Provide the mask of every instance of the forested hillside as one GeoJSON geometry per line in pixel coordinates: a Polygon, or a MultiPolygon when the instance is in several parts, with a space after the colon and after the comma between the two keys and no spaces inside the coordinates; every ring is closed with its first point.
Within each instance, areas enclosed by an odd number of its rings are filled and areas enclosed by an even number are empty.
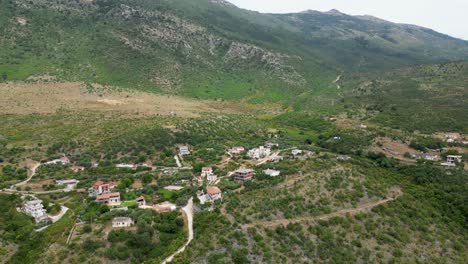
{"type": "Polygon", "coordinates": [[[104,0],[86,1],[2,0],[0,24],[0,72],[3,80],[22,80],[36,76],[47,75],[63,80],[78,80],[145,90],[181,94],[196,97],[234,99],[247,98],[254,102],[279,101],[293,101],[299,105],[307,105],[308,100],[326,93],[337,94],[333,81],[340,74],[352,72],[365,75],[410,65],[468,58],[468,43],[420,27],[396,24],[367,17],[353,17],[334,11],[324,13],[310,12],[283,15],[261,14],[240,9],[223,1],[201,0],[150,1],[146,0],[104,0]]]}

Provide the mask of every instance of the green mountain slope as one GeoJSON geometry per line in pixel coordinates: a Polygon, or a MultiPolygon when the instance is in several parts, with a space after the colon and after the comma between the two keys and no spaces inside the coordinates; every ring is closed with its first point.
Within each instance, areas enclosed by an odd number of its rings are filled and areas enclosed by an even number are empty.
{"type": "Polygon", "coordinates": [[[338,74],[345,72],[373,73],[418,63],[438,62],[468,57],[468,42],[455,39],[420,27],[395,24],[367,17],[355,17],[335,12],[308,12],[282,15],[262,14],[241,9],[221,0],[156,0],[101,0],[89,1],[1,0],[0,31],[0,73],[3,80],[22,80],[34,75],[52,75],[61,79],[89,81],[132,88],[181,94],[196,97],[234,99],[248,98],[253,101],[288,101],[332,91],[335,86],[332,82],[338,74]]]}
{"type": "Polygon", "coordinates": [[[376,113],[372,119],[384,125],[409,130],[418,130],[426,132],[447,131],[468,131],[468,118],[466,114],[468,98],[468,61],[450,63],[418,66],[394,71],[374,80],[361,82],[357,84],[353,81],[348,82],[350,87],[354,87],[347,96],[351,101],[364,108],[376,113]]]}

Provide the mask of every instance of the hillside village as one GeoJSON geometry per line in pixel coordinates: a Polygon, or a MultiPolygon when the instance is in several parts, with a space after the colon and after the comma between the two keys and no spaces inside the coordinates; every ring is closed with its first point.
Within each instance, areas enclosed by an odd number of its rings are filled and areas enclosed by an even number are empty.
{"type": "MultiPolygon", "coordinates": [[[[76,228],[90,225],[90,219],[82,218],[94,205],[99,206],[102,215],[108,215],[108,231],[125,229],[132,233],[139,220],[132,216],[137,209],[162,214],[166,214],[180,210],[183,214],[177,213],[184,218],[193,218],[193,214],[204,211],[210,212],[221,209],[226,211],[225,198],[242,191],[253,182],[263,182],[269,178],[303,177],[303,172],[285,169],[283,164],[305,163],[309,160],[323,159],[324,153],[317,154],[315,148],[308,146],[301,148],[288,144],[283,146],[280,135],[269,135],[274,141],[270,140],[261,145],[248,148],[239,145],[226,147],[219,161],[201,166],[192,159],[200,150],[190,145],[178,145],[174,147],[173,167],[155,165],[143,160],[138,163],[120,163],[112,164],[96,160],[90,161],[87,166],[79,165],[65,155],[53,160],[36,163],[29,177],[25,181],[3,189],[2,192],[21,194],[23,201],[18,211],[33,217],[36,223],[36,232],[41,232],[61,219],[69,209],[65,205],[58,203],[59,209],[49,214],[51,205],[47,204],[47,211],[42,201],[35,196],[69,193],[89,204],[82,214],[77,216],[76,223],[70,231],[67,244],[79,238],[76,228]],[[70,177],[61,177],[38,189],[34,183],[38,173],[42,179],[44,170],[49,171],[60,170],[70,177]],[[100,166],[114,167],[115,173],[123,173],[128,176],[119,179],[114,177],[86,177],[94,170],[100,170],[100,166]]],[[[447,148],[435,149],[427,149],[419,155],[403,155],[405,159],[420,162],[430,162],[441,167],[455,168],[463,165],[464,156],[447,148]]],[[[335,155],[336,162],[348,163],[353,161],[353,155],[335,155]]],[[[330,142],[338,142],[346,140],[338,136],[330,136],[330,142]]],[[[446,144],[467,144],[458,139],[453,141],[445,140],[446,144]]],[[[193,226],[186,226],[187,230],[192,230],[193,226]]],[[[389,151],[389,148],[383,148],[382,152],[389,151]]],[[[215,149],[206,148],[208,152],[215,149]]]]}

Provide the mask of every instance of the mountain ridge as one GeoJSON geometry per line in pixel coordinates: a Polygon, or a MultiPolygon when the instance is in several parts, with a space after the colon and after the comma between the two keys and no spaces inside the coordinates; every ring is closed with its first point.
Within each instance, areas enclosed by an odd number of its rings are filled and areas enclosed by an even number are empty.
{"type": "Polygon", "coordinates": [[[289,102],[304,93],[315,97],[325,93],[337,93],[333,80],[341,73],[373,75],[393,69],[419,64],[436,63],[468,58],[468,42],[450,38],[419,28],[409,28],[389,22],[379,23],[336,12],[332,15],[320,12],[288,14],[263,14],[238,8],[224,1],[198,0],[149,1],[145,0],[46,1],[2,0],[2,13],[0,41],[4,44],[0,50],[0,72],[5,80],[23,80],[34,75],[49,74],[65,80],[76,80],[204,98],[219,98],[231,100],[246,99],[255,102],[289,102]]]}

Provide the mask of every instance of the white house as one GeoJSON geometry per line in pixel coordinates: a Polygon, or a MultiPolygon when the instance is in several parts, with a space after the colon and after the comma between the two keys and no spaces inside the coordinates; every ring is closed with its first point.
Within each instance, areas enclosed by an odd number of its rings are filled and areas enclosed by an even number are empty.
{"type": "Polygon", "coordinates": [[[217,175],[213,174],[209,174],[211,175],[207,175],[207,181],[212,182],[217,180],[217,175]]]}
{"type": "Polygon", "coordinates": [[[424,155],[422,158],[429,161],[435,161],[439,160],[439,156],[437,155],[424,155]]]}
{"type": "Polygon", "coordinates": [[[266,169],[268,170],[264,170],[263,173],[269,176],[274,177],[278,176],[280,175],[280,171],[271,169],[266,169]]]}
{"type": "Polygon", "coordinates": [[[267,148],[279,147],[279,145],[280,144],[276,143],[267,142],[265,145],[266,149],[267,148]]]}
{"type": "Polygon", "coordinates": [[[211,174],[213,174],[213,170],[212,167],[203,167],[201,171],[201,175],[202,177],[206,177],[211,174]]]}
{"type": "Polygon", "coordinates": [[[461,162],[462,160],[462,156],[460,155],[449,155],[447,156],[447,160],[446,162],[441,164],[441,165],[446,166],[456,166],[457,161],[458,162],[461,162]]]}
{"type": "Polygon", "coordinates": [[[252,159],[259,159],[264,158],[270,155],[271,151],[271,149],[270,148],[266,148],[262,146],[258,147],[260,148],[255,148],[248,151],[248,157],[252,159]]]}
{"type": "Polygon", "coordinates": [[[65,186],[65,191],[70,191],[74,190],[79,182],[80,181],[73,179],[69,179],[71,180],[56,180],[56,184],[58,185],[65,186]]]}
{"type": "Polygon", "coordinates": [[[183,156],[186,155],[190,155],[189,147],[187,146],[180,146],[179,149],[179,155],[183,156]]]}
{"type": "Polygon", "coordinates": [[[233,146],[229,152],[233,154],[240,154],[244,152],[245,150],[246,149],[242,146],[234,146],[234,148],[233,146]]]}
{"type": "Polygon", "coordinates": [[[120,163],[122,164],[117,164],[116,167],[122,169],[134,169],[137,167],[133,164],[132,164],[120,163]]]}
{"type": "Polygon", "coordinates": [[[298,149],[293,149],[291,152],[292,155],[295,156],[299,155],[303,153],[303,151],[298,149]]]}
{"type": "Polygon", "coordinates": [[[33,217],[37,223],[38,222],[44,221],[49,219],[46,210],[43,205],[41,200],[34,197],[32,200],[27,201],[22,209],[23,212],[28,215],[33,217]]]}
{"type": "Polygon", "coordinates": [[[119,228],[130,227],[134,225],[134,221],[131,218],[127,217],[114,217],[112,221],[112,227],[115,228],[119,228]]]}

